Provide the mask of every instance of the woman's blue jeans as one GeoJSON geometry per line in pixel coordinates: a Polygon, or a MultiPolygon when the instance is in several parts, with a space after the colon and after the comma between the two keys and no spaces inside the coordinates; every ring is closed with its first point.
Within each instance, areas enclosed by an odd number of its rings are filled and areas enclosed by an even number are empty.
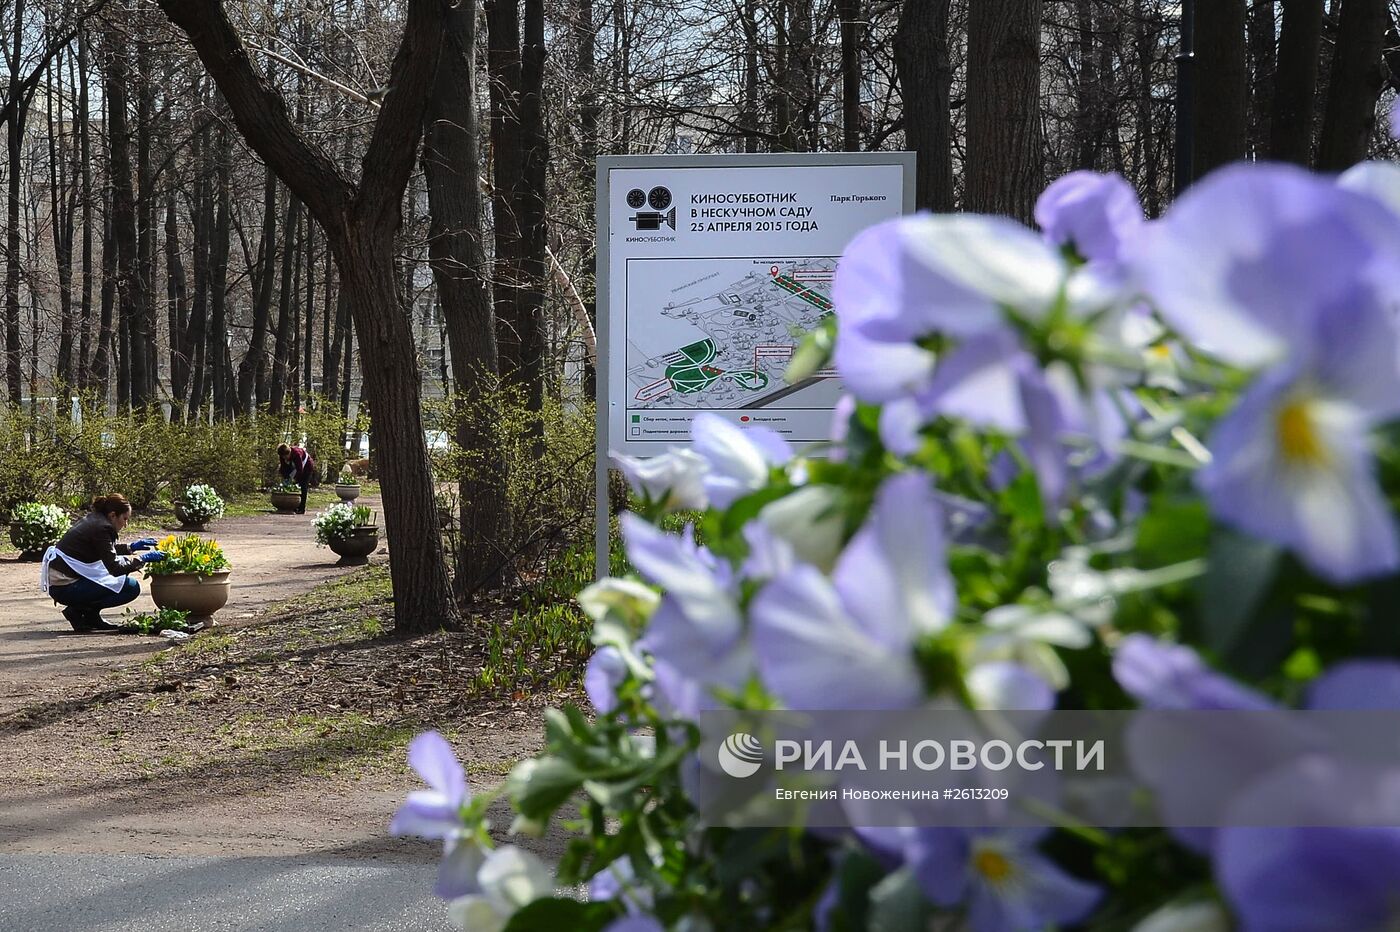
{"type": "Polygon", "coordinates": [[[98,610],[122,606],[134,601],[139,595],[141,590],[139,581],[131,576],[126,576],[122,589],[115,591],[84,578],[80,578],[64,586],[50,587],[49,596],[55,601],[70,607],[98,610]]]}

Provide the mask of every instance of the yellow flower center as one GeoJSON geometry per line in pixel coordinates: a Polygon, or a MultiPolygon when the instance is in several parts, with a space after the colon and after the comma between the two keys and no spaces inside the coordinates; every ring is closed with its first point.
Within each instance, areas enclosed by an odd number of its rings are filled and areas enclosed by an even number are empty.
{"type": "Polygon", "coordinates": [[[972,859],[974,869],[990,883],[997,884],[1007,879],[1013,871],[1012,863],[1002,854],[993,850],[983,849],[975,853],[972,859]]]}
{"type": "Polygon", "coordinates": [[[1146,351],[1148,355],[1156,360],[1163,361],[1170,361],[1172,357],[1171,348],[1168,344],[1160,343],[1149,347],[1146,351]]]}
{"type": "Polygon", "coordinates": [[[1276,427],[1278,447],[1284,459],[1292,464],[1307,466],[1323,465],[1329,460],[1330,456],[1317,425],[1314,413],[1308,400],[1304,398],[1294,398],[1284,403],[1276,412],[1276,427]]]}

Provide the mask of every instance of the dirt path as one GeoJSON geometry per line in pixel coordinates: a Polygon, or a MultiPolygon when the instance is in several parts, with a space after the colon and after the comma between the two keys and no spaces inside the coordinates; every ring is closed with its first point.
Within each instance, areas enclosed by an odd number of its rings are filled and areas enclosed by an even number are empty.
{"type": "MultiPolygon", "coordinates": [[[[219,626],[159,658],[164,640],[126,635],[76,635],[36,587],[37,565],[0,557],[0,854],[136,854],[158,856],[303,856],[434,863],[441,853],[437,844],[387,836],[388,819],[407,792],[420,786],[403,761],[403,743],[424,727],[440,728],[453,739],[476,791],[499,784],[514,763],[540,747],[540,710],[509,701],[427,706],[458,694],[454,684],[441,682],[427,661],[445,653],[444,639],[471,644],[471,633],[429,635],[407,643],[384,635],[392,608],[385,579],[381,593],[330,609],[325,591],[291,611],[287,601],[356,570],[335,566],[335,554],[315,547],[310,517],[271,514],[222,520],[215,529],[234,567],[231,602],[217,615],[219,626]]],[[[553,836],[527,845],[557,859],[563,843],[553,836]]],[[[492,824],[502,832],[512,819],[500,800],[492,824]]],[[[470,653],[452,662],[469,674],[470,653]]],[[[152,605],[144,592],[135,607],[152,605]]]]}
{"type": "MultiPolygon", "coordinates": [[[[0,715],[20,707],[68,695],[102,674],[145,657],[165,646],[164,640],[100,634],[75,634],[52,602],[38,590],[38,566],[9,557],[0,558],[0,715]]],[[[230,602],[215,616],[218,626],[236,626],[254,617],[259,609],[292,598],[353,569],[335,566],[338,559],[329,549],[316,547],[311,515],[280,514],[271,511],[261,516],[220,519],[204,537],[216,538],[223,546],[233,567],[230,602]]],[[[130,607],[134,610],[154,610],[145,579],[142,594],[130,607]]],[[[378,498],[365,496],[356,503],[380,509],[378,498]]],[[[122,608],[105,612],[108,619],[119,618],[122,608]]],[[[124,535],[125,540],[151,533],[138,531],[124,535]]],[[[387,560],[382,552],[371,559],[387,560]]]]}

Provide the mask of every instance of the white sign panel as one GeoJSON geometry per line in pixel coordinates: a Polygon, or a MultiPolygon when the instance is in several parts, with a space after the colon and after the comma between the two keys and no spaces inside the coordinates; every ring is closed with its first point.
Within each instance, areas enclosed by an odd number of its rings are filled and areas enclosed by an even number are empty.
{"type": "Polygon", "coordinates": [[[606,444],[613,451],[648,457],[689,441],[690,421],[698,411],[711,411],[745,425],[767,425],[798,445],[829,439],[831,412],[840,392],[834,371],[825,371],[794,385],[782,378],[802,337],[832,312],[832,280],[838,257],[857,232],[912,209],[913,155],[908,153],[681,157],[622,157],[599,160],[599,296],[606,393],[606,444]]]}

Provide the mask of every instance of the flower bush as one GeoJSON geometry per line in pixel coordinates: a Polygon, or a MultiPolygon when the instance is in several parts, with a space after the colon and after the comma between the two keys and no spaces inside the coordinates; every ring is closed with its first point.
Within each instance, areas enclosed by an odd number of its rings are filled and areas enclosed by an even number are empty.
{"type": "Polygon", "coordinates": [[[178,573],[194,573],[206,575],[227,570],[231,567],[222,548],[216,540],[209,540],[192,534],[183,536],[169,535],[158,542],[157,549],[166,554],[166,560],[145,564],[144,568],[147,575],[154,576],[178,573]]]}
{"type": "Polygon", "coordinates": [[[337,503],[330,506],[323,512],[317,515],[313,522],[318,546],[328,545],[332,540],[341,540],[347,538],[357,527],[375,527],[373,511],[366,506],[355,506],[348,503],[337,503]]]}
{"type": "Polygon", "coordinates": [[[204,484],[194,484],[186,488],[182,499],[185,511],[194,523],[200,524],[223,517],[225,505],[223,500],[211,486],[204,484]]]}
{"type": "Polygon", "coordinates": [[[285,479],[270,487],[270,492],[274,494],[294,494],[299,496],[301,490],[299,485],[293,481],[285,479]]]}
{"type": "Polygon", "coordinates": [[[13,545],[23,552],[41,551],[58,541],[71,525],[68,514],[59,505],[28,502],[16,506],[11,512],[10,538],[13,545]]]}
{"type": "MultiPolygon", "coordinates": [[[[514,768],[504,787],[521,833],[538,833],[576,801],[572,840],[553,873],[514,846],[495,847],[483,819],[492,794],[473,798],[449,745],[431,732],[413,743],[409,760],[431,788],[410,794],[390,830],[444,840],[437,890],[460,928],[657,930],[682,928],[959,929],[1317,930],[1393,928],[1400,917],[1400,828],[1343,826],[1342,811],[1392,811],[1397,774],[1338,758],[1253,760],[1223,806],[1306,795],[1314,818],[1306,826],[1108,831],[1065,821],[1037,830],[951,828],[735,829],[703,820],[701,802],[721,791],[697,754],[704,710],[1400,709],[1399,549],[1393,503],[1400,494],[1400,167],[1369,163],[1334,179],[1283,166],[1233,166],[1206,178],[1150,223],[1122,178],[1079,172],[1050,185],[1036,205],[1037,231],[998,216],[921,215],[877,225],[853,240],[835,271],[834,317],[799,350],[790,379],[833,361],[848,393],[835,410],[831,442],[805,456],[774,432],[706,414],[694,418],[691,446],[645,461],[616,457],[637,498],[620,523],[632,576],[601,581],[579,595],[598,646],[584,679],[596,718],[571,708],[546,713],[544,751],[514,768]],[[588,883],[587,903],[555,892],[588,883]]],[[[1168,752],[1133,761],[1136,775],[1165,812],[1193,768],[1223,753],[1206,735],[1187,735],[1168,752]]]]}
{"type": "Polygon", "coordinates": [[[337,484],[344,485],[358,485],[358,481],[348,465],[342,466],[337,480],[337,484]]]}

